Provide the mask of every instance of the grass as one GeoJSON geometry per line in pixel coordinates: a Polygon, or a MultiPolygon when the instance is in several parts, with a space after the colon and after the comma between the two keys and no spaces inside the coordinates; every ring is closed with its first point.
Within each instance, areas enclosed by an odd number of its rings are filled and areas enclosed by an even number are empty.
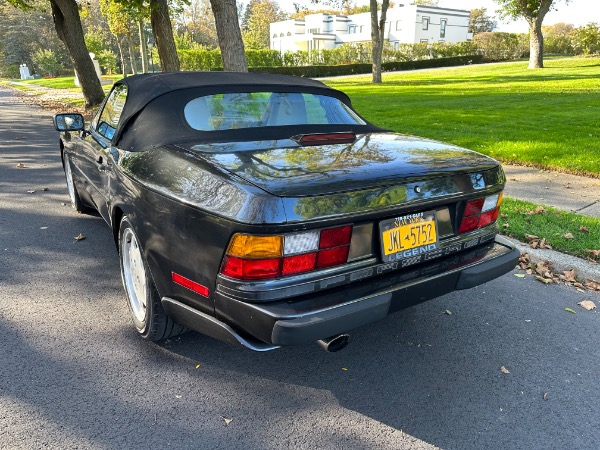
{"type": "MultiPolygon", "coordinates": [[[[81,89],[75,87],[74,76],[69,76],[67,77],[45,78],[36,79],[32,80],[13,80],[24,84],[28,84],[56,89],[67,89],[76,91],[81,89]]],[[[122,75],[103,75],[101,79],[116,81],[122,78],[122,75]]]]}
{"type": "Polygon", "coordinates": [[[392,74],[384,74],[384,84],[376,85],[370,84],[370,76],[327,79],[327,84],[348,94],[357,110],[366,118],[376,124],[399,132],[427,137],[451,143],[484,153],[502,161],[600,177],[600,82],[600,58],[573,58],[547,61],[543,70],[527,70],[527,62],[518,62],[392,74]]]}
{"type": "Polygon", "coordinates": [[[502,233],[516,238],[527,243],[526,234],[533,235],[546,239],[547,243],[555,250],[577,256],[586,259],[592,259],[592,255],[585,250],[600,250],[600,219],[593,217],[567,212],[543,205],[544,211],[537,214],[533,213],[539,205],[529,202],[508,198],[504,198],[501,210],[502,215],[498,220],[499,227],[502,233]],[[574,237],[570,239],[563,236],[569,232],[574,237]],[[582,231],[580,227],[585,227],[588,231],[582,231]],[[508,223],[508,227],[503,226],[508,223]]]}

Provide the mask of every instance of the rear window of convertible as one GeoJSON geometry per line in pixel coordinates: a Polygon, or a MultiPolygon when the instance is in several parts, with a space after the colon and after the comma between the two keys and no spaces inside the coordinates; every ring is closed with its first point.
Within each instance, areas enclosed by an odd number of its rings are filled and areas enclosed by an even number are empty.
{"type": "Polygon", "coordinates": [[[196,98],[188,102],[184,109],[184,115],[187,122],[194,130],[209,131],[261,127],[312,124],[351,125],[365,125],[364,121],[346,105],[336,98],[323,95],[299,93],[252,92],[254,93],[229,93],[208,95],[196,98]]]}

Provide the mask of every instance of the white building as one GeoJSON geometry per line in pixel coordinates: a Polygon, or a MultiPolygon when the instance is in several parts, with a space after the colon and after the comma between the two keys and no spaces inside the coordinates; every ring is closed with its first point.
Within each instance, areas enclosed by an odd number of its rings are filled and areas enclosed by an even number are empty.
{"type": "MultiPolygon", "coordinates": [[[[370,12],[347,16],[342,15],[314,14],[308,15],[303,19],[293,19],[270,24],[271,48],[282,52],[303,50],[307,51],[334,48],[346,43],[371,42],[371,21],[370,12]]],[[[401,43],[438,42],[452,43],[470,40],[472,36],[468,31],[470,11],[417,5],[399,5],[387,11],[386,22],[385,39],[396,47],[401,43]]]]}

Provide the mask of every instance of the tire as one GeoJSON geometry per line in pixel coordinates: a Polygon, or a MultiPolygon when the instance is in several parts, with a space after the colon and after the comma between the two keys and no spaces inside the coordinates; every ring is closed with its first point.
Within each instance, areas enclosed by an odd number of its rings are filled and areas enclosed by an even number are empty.
{"type": "Polygon", "coordinates": [[[160,341],[187,331],[185,327],[178,324],[167,316],[161,304],[159,295],[154,283],[138,238],[128,218],[124,216],[120,223],[119,234],[119,250],[121,274],[129,308],[134,326],[141,337],[151,341],[160,341]]]}
{"type": "Polygon", "coordinates": [[[72,173],[71,165],[70,160],[65,152],[63,152],[62,156],[65,175],[71,206],[76,212],[81,213],[86,212],[88,209],[82,202],[78,193],[72,173]]]}

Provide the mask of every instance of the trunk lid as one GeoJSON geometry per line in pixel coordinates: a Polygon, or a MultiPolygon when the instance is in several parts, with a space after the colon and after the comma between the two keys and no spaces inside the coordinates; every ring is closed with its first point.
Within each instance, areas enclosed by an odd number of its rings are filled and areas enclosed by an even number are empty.
{"type": "Polygon", "coordinates": [[[313,146],[302,146],[290,139],[277,140],[187,145],[182,147],[195,153],[212,164],[240,177],[269,193],[281,197],[303,197],[359,190],[401,183],[413,180],[421,180],[491,169],[500,165],[493,159],[469,150],[431,140],[392,133],[359,134],[353,144],[329,144],[313,146]]]}

